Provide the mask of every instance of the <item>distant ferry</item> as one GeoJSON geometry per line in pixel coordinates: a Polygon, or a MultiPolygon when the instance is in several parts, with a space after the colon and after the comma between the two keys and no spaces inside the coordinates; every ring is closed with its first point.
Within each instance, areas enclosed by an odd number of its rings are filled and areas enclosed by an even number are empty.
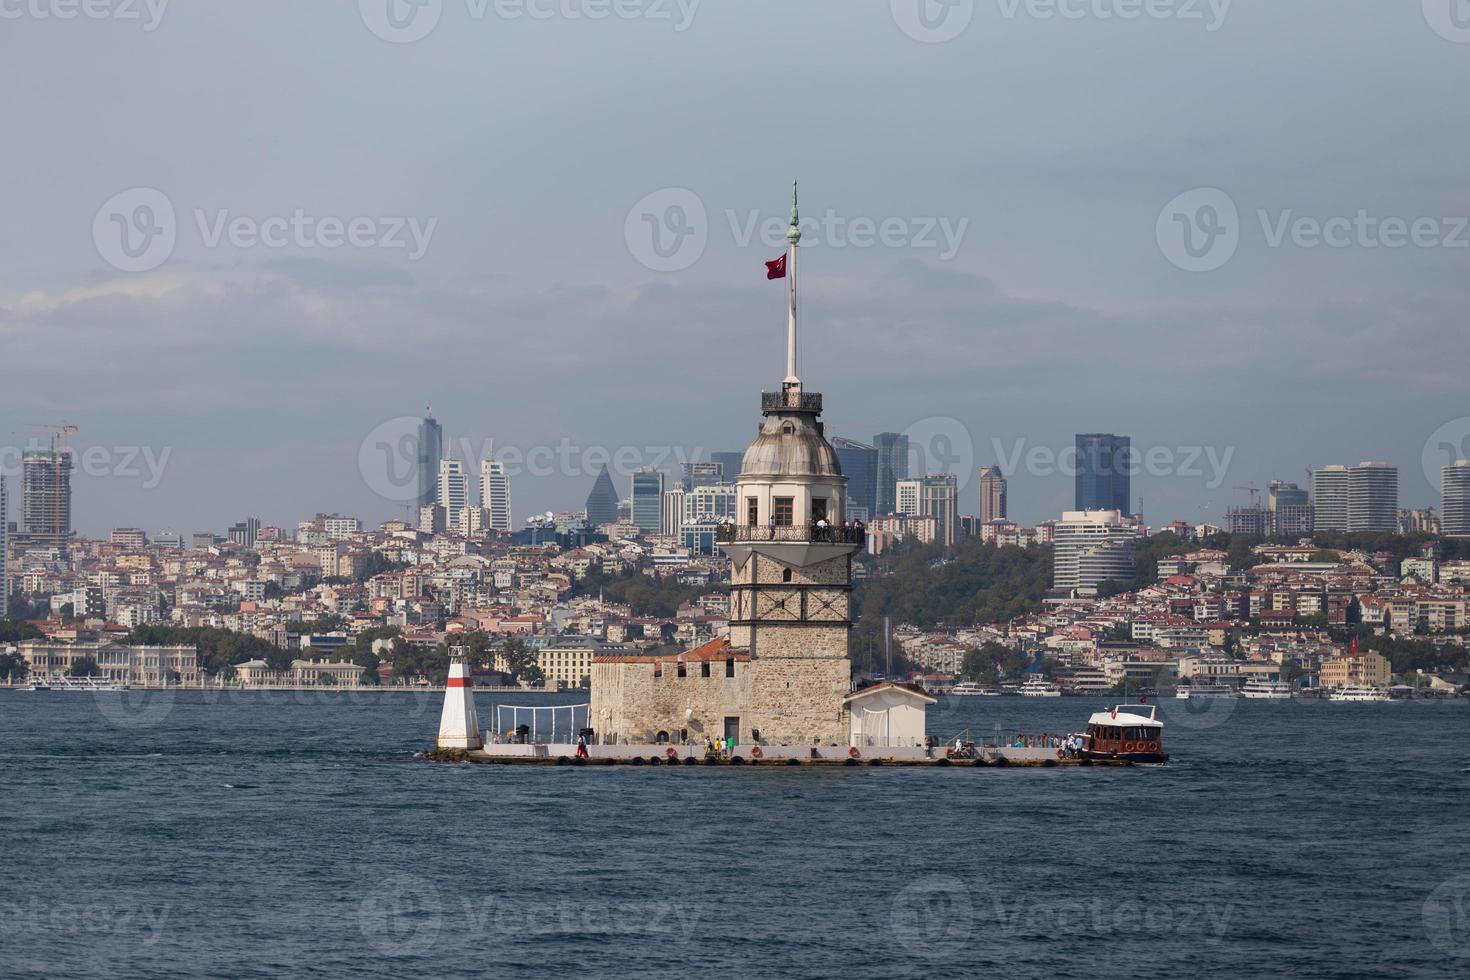
{"type": "Polygon", "coordinates": [[[1389,692],[1385,689],[1367,686],[1349,686],[1332,690],[1327,697],[1330,701],[1353,702],[1385,702],[1390,700],[1389,692]]]}
{"type": "Polygon", "coordinates": [[[1039,676],[1031,676],[1021,686],[1019,692],[1022,696],[1039,697],[1061,697],[1061,690],[1059,686],[1039,676]]]}
{"type": "Polygon", "coordinates": [[[24,689],[30,692],[46,691],[50,691],[51,687],[43,681],[33,681],[24,689]]]}
{"type": "Polygon", "coordinates": [[[95,693],[102,692],[119,692],[127,690],[127,685],[119,682],[97,677],[77,678],[63,676],[52,679],[50,686],[44,681],[39,682],[39,687],[33,686],[32,689],[69,691],[95,693]]]}
{"type": "Polygon", "coordinates": [[[1112,709],[1094,713],[1089,719],[1081,753],[1083,759],[1148,763],[1165,763],[1170,758],[1162,749],[1162,723],[1157,720],[1157,707],[1152,705],[1120,705],[1112,709]]]}
{"type": "Polygon", "coordinates": [[[950,693],[954,696],[1000,696],[1000,690],[981,687],[978,683],[968,681],[956,684],[950,693]]]}
{"type": "Polygon", "coordinates": [[[1245,699],[1276,700],[1288,700],[1293,698],[1293,691],[1290,683],[1278,680],[1269,680],[1264,678],[1252,677],[1246,681],[1240,692],[1245,699]]]}
{"type": "Polygon", "coordinates": [[[1176,699],[1236,699],[1241,695],[1231,686],[1220,684],[1199,684],[1197,685],[1181,685],[1176,687],[1175,694],[1176,699]]]}

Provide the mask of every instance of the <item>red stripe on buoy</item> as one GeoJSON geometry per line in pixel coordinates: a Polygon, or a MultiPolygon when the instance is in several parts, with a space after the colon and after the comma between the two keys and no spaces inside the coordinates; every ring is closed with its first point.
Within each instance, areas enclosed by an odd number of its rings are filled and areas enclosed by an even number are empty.
{"type": "Polygon", "coordinates": [[[458,678],[452,677],[447,679],[447,688],[467,688],[472,687],[472,681],[468,678],[458,678]]]}

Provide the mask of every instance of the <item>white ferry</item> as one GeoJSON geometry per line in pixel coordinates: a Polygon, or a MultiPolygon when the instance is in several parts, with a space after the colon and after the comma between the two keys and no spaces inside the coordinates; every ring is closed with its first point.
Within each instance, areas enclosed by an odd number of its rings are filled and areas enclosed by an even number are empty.
{"type": "Polygon", "coordinates": [[[1240,693],[1245,699],[1274,700],[1288,700],[1293,698],[1293,691],[1290,683],[1279,680],[1273,680],[1257,677],[1251,677],[1242,687],[1240,693]]]}
{"type": "Polygon", "coordinates": [[[1039,697],[1061,697],[1061,690],[1059,686],[1046,680],[1038,675],[1030,677],[1021,685],[1019,692],[1022,696],[1039,697]]]}
{"type": "Polygon", "coordinates": [[[1236,689],[1227,685],[1219,684],[1198,684],[1196,685],[1179,685],[1175,690],[1175,699],[1235,699],[1240,696],[1236,689]]]}
{"type": "Polygon", "coordinates": [[[31,683],[24,689],[29,692],[50,691],[52,687],[43,680],[31,681],[31,683]]]}
{"type": "Polygon", "coordinates": [[[1386,702],[1391,700],[1387,689],[1365,686],[1349,686],[1332,690],[1328,695],[1329,701],[1354,702],[1386,702]]]}
{"type": "Polygon", "coordinates": [[[954,696],[1000,696],[1000,691],[981,687],[978,683],[969,681],[956,684],[950,693],[954,696]]]}
{"type": "Polygon", "coordinates": [[[52,682],[54,689],[64,691],[69,691],[93,693],[108,692],[120,692],[127,689],[127,685],[100,677],[76,678],[63,676],[55,678],[52,682]]]}
{"type": "Polygon", "coordinates": [[[1089,719],[1081,753],[1084,759],[1099,761],[1153,763],[1166,763],[1170,757],[1162,749],[1162,723],[1157,720],[1157,707],[1152,705],[1119,705],[1111,709],[1095,713],[1089,719]]]}

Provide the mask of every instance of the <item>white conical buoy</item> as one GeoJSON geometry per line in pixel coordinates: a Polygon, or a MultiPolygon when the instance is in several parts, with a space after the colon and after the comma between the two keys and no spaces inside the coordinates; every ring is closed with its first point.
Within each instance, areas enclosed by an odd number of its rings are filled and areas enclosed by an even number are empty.
{"type": "Polygon", "coordinates": [[[478,726],[471,679],[463,650],[458,648],[450,652],[450,664],[437,743],[438,748],[471,749],[481,749],[483,745],[478,726]]]}

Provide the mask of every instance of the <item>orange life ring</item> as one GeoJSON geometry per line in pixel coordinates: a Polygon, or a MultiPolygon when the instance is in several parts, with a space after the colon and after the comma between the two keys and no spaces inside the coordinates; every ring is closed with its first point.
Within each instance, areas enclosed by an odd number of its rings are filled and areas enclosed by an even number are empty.
{"type": "Polygon", "coordinates": [[[860,750],[855,746],[849,748],[848,755],[849,757],[855,759],[860,757],[860,750]]]}
{"type": "Polygon", "coordinates": [[[763,757],[763,753],[761,748],[758,744],[751,748],[751,756],[755,759],[759,759],[763,757]]]}
{"type": "Polygon", "coordinates": [[[1135,751],[1136,745],[1137,743],[1132,742],[1128,742],[1124,744],[1124,752],[1131,752],[1135,751]]]}
{"type": "Polygon", "coordinates": [[[677,754],[677,750],[672,746],[667,749],[665,754],[667,758],[672,759],[676,758],[677,754]]]}

